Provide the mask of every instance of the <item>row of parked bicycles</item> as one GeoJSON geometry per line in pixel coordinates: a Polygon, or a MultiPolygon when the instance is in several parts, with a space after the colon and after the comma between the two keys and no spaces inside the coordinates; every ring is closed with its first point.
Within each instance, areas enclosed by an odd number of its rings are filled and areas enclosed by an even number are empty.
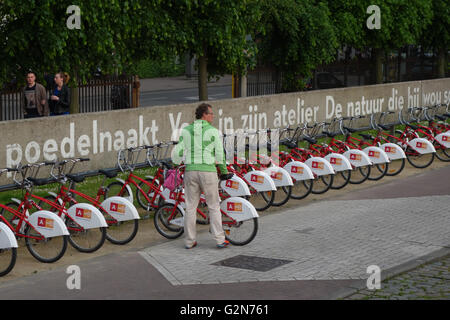
{"type": "MultiPolygon", "coordinates": [[[[432,107],[412,108],[399,113],[395,124],[388,124],[385,119],[394,116],[393,112],[385,112],[364,117],[359,116],[335,118],[329,123],[302,124],[294,128],[272,129],[224,134],[224,146],[232,139],[234,148],[226,167],[230,173],[219,185],[223,226],[227,240],[236,245],[246,245],[257,235],[259,214],[272,206],[282,206],[291,199],[300,200],[311,194],[322,194],[331,189],[342,189],[348,184],[359,184],[367,180],[375,180],[399,174],[405,166],[405,158],[413,167],[424,168],[430,165],[436,156],[440,161],[450,161],[450,113],[447,105],[437,105],[432,107]],[[238,138],[248,142],[263,130],[268,140],[264,144],[268,153],[260,151],[261,144],[244,143],[244,156],[237,151],[238,138]],[[362,129],[355,123],[368,122],[369,126],[362,129]]],[[[86,158],[76,158],[22,165],[12,168],[0,169],[0,175],[9,172],[16,186],[23,190],[21,199],[14,198],[8,203],[0,205],[0,277],[8,274],[15,265],[19,238],[23,240],[30,254],[40,262],[51,263],[62,258],[69,243],[80,252],[89,253],[100,249],[106,240],[117,245],[127,244],[134,239],[138,231],[140,215],[136,207],[141,207],[146,216],[153,211],[153,220],[157,231],[166,238],[173,239],[182,235],[185,205],[182,181],[184,165],[174,166],[169,155],[176,142],[170,141],[155,145],[130,148],[118,151],[116,168],[102,169],[95,172],[72,173],[78,164],[90,160],[86,158]],[[76,185],[94,174],[104,177],[95,195],[88,195],[76,189],[76,185]],[[43,196],[35,194],[35,187],[59,183],[58,190],[43,196]],[[165,182],[170,174],[174,174],[177,185],[169,187],[165,182]],[[44,167],[49,168],[49,177],[41,177],[40,170],[44,167]],[[137,173],[141,168],[146,174],[137,173]],[[139,161],[144,154],[145,161],[139,161]]],[[[209,224],[205,199],[201,197],[197,211],[199,224],[209,224]]]]}

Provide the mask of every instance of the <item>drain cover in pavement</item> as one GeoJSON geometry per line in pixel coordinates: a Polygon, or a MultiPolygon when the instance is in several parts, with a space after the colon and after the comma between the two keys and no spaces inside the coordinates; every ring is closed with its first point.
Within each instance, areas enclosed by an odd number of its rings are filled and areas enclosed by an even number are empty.
{"type": "Polygon", "coordinates": [[[271,270],[275,268],[291,262],[293,262],[289,260],[285,260],[259,257],[253,256],[239,255],[234,257],[223,260],[217,262],[212,264],[213,265],[231,267],[236,268],[247,269],[257,271],[265,272],[271,270]]]}

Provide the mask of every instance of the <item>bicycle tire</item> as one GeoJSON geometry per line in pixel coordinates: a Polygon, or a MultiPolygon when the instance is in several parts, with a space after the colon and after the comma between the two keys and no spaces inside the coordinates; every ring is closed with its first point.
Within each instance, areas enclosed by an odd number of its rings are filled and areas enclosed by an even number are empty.
{"type": "Polygon", "coordinates": [[[358,167],[353,169],[351,172],[349,183],[354,184],[360,184],[367,180],[370,174],[371,168],[372,167],[368,165],[366,166],[358,167]]]}
{"type": "Polygon", "coordinates": [[[438,142],[437,141],[433,141],[433,144],[435,148],[436,152],[436,157],[441,161],[446,162],[450,162],[450,148],[446,148],[438,142]]]}
{"type": "Polygon", "coordinates": [[[391,160],[391,163],[390,161],[388,169],[386,175],[387,176],[393,176],[397,175],[404,169],[405,163],[406,163],[404,158],[400,158],[402,159],[391,160]]]}
{"type": "Polygon", "coordinates": [[[17,257],[17,248],[3,248],[5,249],[0,249],[0,277],[2,277],[6,275],[11,272],[14,267],[16,263],[17,257]]]}
{"type": "Polygon", "coordinates": [[[117,221],[113,222],[110,217],[105,216],[105,219],[108,225],[108,228],[106,228],[106,239],[110,242],[117,245],[124,245],[132,241],[135,237],[138,231],[139,227],[139,220],[135,219],[124,221],[117,221]],[[122,236],[118,236],[119,232],[125,234],[122,236]],[[126,231],[124,230],[128,227],[126,231]]]}
{"type": "Polygon", "coordinates": [[[272,203],[273,206],[277,206],[278,207],[283,205],[288,202],[289,199],[292,192],[292,186],[284,186],[277,188],[277,190],[278,191],[274,192],[274,200],[272,203]]]}
{"type": "Polygon", "coordinates": [[[347,184],[348,185],[351,175],[351,170],[343,170],[345,171],[340,171],[336,173],[333,179],[333,183],[332,183],[330,188],[336,190],[344,188],[347,184]]]}
{"type": "Polygon", "coordinates": [[[255,238],[258,231],[258,218],[255,217],[251,219],[238,222],[234,224],[229,224],[223,223],[224,228],[225,238],[232,244],[238,246],[242,246],[247,244],[251,242],[255,238]],[[239,235],[244,234],[243,238],[235,237],[239,231],[239,235]]]}
{"type": "Polygon", "coordinates": [[[405,151],[407,158],[408,161],[413,167],[422,169],[427,167],[431,165],[434,160],[435,153],[420,154],[416,151],[408,146],[406,150],[405,151]]]}
{"type": "Polygon", "coordinates": [[[294,186],[293,184],[291,193],[290,197],[296,200],[300,200],[306,197],[311,193],[313,184],[313,180],[297,180],[293,179],[294,186]]]}
{"type": "Polygon", "coordinates": [[[70,219],[66,219],[66,225],[70,234],[68,240],[72,247],[73,247],[78,251],[84,253],[91,253],[96,251],[102,247],[106,239],[106,228],[102,227],[89,229],[85,229],[77,231],[72,227],[73,221],[70,219]],[[90,242],[90,238],[94,238],[94,240],[90,242]],[[88,244],[87,246],[82,243],[87,242],[88,244]],[[76,239],[79,238],[79,240],[76,239]]]}
{"type": "Polygon", "coordinates": [[[370,173],[368,176],[368,180],[375,181],[377,181],[383,178],[386,174],[388,170],[389,164],[390,163],[384,163],[382,164],[373,164],[371,167],[370,173]]]}
{"type": "Polygon", "coordinates": [[[105,192],[105,199],[113,196],[117,196],[124,197],[126,198],[130,196],[130,194],[127,187],[122,190],[124,183],[123,183],[119,181],[114,181],[107,186],[105,192]],[[116,190],[112,187],[115,186],[116,186],[120,188],[121,189],[116,190]]]}
{"type": "Polygon", "coordinates": [[[180,218],[183,216],[179,208],[177,207],[175,208],[175,205],[170,203],[166,203],[159,208],[155,213],[154,218],[154,222],[156,230],[164,237],[170,239],[175,239],[181,236],[184,232],[184,228],[179,226],[173,225],[170,224],[169,219],[173,219],[180,218]],[[175,210],[175,215],[171,216],[174,210],[175,210]]]}
{"type": "MultiPolygon", "coordinates": [[[[139,204],[143,209],[148,211],[158,209],[153,207],[152,207],[139,189],[136,189],[136,199],[139,204]]],[[[150,199],[154,196],[153,195],[149,195],[151,189],[147,183],[140,181],[139,186],[146,194],[150,199]]],[[[153,176],[152,178],[148,178],[144,180],[152,185],[153,180],[153,176]]],[[[155,199],[155,202],[156,200],[158,204],[160,204],[162,199],[158,195],[155,199]]],[[[156,187],[159,187],[159,182],[158,184],[154,183],[156,187]]]]}
{"type": "Polygon", "coordinates": [[[314,194],[322,194],[326,192],[330,189],[333,182],[334,176],[333,174],[327,174],[329,175],[324,175],[316,177],[313,181],[312,190],[311,192],[314,194]]]}
{"type": "MultiPolygon", "coordinates": [[[[246,199],[251,202],[251,203],[255,208],[258,211],[264,211],[268,209],[272,205],[275,195],[273,191],[264,191],[260,192],[253,192],[251,196],[247,196],[246,199]],[[261,198],[262,200],[259,199],[261,198]]],[[[250,191],[252,191],[252,187],[250,186],[249,185],[250,191]]]]}
{"type": "MultiPolygon", "coordinates": [[[[14,223],[14,220],[17,220],[18,222],[18,218],[15,219],[15,215],[4,208],[2,206],[0,213],[0,215],[4,218],[13,226],[17,225],[17,223],[14,223]]],[[[15,202],[10,202],[4,205],[10,208],[16,210],[14,211],[18,211],[19,204],[18,204],[15,202]]]]}
{"type": "Polygon", "coordinates": [[[57,261],[63,257],[67,248],[68,236],[64,235],[50,238],[46,238],[42,240],[37,240],[29,238],[28,236],[41,236],[33,228],[27,225],[25,232],[26,237],[25,242],[28,250],[33,257],[39,261],[45,263],[53,263],[57,261]],[[56,252],[52,255],[44,257],[36,248],[45,247],[43,246],[49,243],[56,244],[56,250],[50,250],[56,252]]]}

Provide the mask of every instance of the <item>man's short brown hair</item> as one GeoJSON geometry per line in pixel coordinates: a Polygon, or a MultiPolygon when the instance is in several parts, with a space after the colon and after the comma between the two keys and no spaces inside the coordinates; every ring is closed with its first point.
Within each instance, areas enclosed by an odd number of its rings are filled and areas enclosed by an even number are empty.
{"type": "Polygon", "coordinates": [[[208,112],[208,108],[212,108],[212,106],[206,103],[203,103],[199,105],[195,111],[195,116],[197,120],[202,118],[204,114],[208,112]]]}

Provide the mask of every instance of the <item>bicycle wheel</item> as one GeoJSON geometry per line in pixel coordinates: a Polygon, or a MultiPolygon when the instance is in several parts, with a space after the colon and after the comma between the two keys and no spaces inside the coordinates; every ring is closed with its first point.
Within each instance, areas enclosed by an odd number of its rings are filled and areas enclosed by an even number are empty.
{"type": "Polygon", "coordinates": [[[231,244],[239,246],[245,245],[251,242],[255,237],[257,233],[258,229],[258,220],[259,219],[255,218],[248,220],[238,222],[234,222],[229,218],[223,215],[222,217],[222,221],[225,237],[231,244]]]}
{"type": "Polygon", "coordinates": [[[113,218],[108,214],[104,214],[105,219],[109,227],[106,230],[106,239],[111,243],[119,245],[123,245],[128,243],[134,239],[138,231],[139,223],[138,219],[129,220],[125,221],[118,221],[113,218]]]}
{"type": "Polygon", "coordinates": [[[285,204],[290,198],[290,196],[292,192],[292,186],[281,186],[283,187],[278,187],[276,192],[274,192],[274,199],[272,203],[273,206],[281,206],[285,204]]]}
{"type": "Polygon", "coordinates": [[[101,248],[105,241],[106,237],[106,228],[102,227],[89,229],[84,229],[71,219],[67,217],[66,221],[66,225],[69,231],[70,235],[68,239],[69,243],[77,250],[84,253],[91,253],[96,251],[101,248]]]}
{"type": "Polygon", "coordinates": [[[322,194],[329,190],[330,189],[334,179],[334,175],[332,174],[327,174],[329,175],[324,175],[316,177],[313,181],[312,191],[310,191],[314,194],[322,194]]]}
{"type": "Polygon", "coordinates": [[[417,168],[424,168],[428,167],[432,163],[434,159],[435,153],[433,153],[421,154],[416,151],[408,146],[405,152],[407,157],[408,162],[413,166],[417,168]]]}
{"type": "Polygon", "coordinates": [[[307,196],[311,193],[313,184],[313,180],[297,180],[293,179],[294,186],[293,184],[290,197],[297,200],[301,200],[307,196]]]}
{"type": "MultiPolygon", "coordinates": [[[[140,181],[139,186],[148,197],[149,197],[151,201],[154,195],[154,190],[149,186],[153,184],[154,188],[159,189],[159,182],[155,181],[153,183],[153,178],[148,178],[144,180],[148,183],[141,182],[140,181]]],[[[136,192],[136,198],[139,204],[143,209],[147,210],[151,210],[158,209],[151,206],[151,202],[148,201],[139,189],[137,189],[136,192]]],[[[155,199],[156,204],[160,204],[160,200],[162,200],[162,198],[157,195],[155,199]]]]}
{"type": "Polygon", "coordinates": [[[255,208],[258,211],[264,211],[269,208],[272,204],[274,200],[275,196],[275,192],[273,191],[265,191],[259,192],[254,189],[250,186],[249,187],[251,194],[251,196],[247,196],[246,199],[251,202],[251,203],[255,208]]]}
{"type": "Polygon", "coordinates": [[[207,225],[210,223],[209,218],[209,210],[205,201],[200,200],[197,208],[198,210],[197,209],[196,223],[202,225],[207,225]]]}
{"type": "Polygon", "coordinates": [[[436,157],[441,161],[445,162],[449,162],[450,160],[450,149],[448,148],[446,148],[438,142],[437,141],[433,141],[433,144],[435,148],[436,152],[436,157]]]}
{"type": "Polygon", "coordinates": [[[156,212],[154,216],[154,223],[157,230],[161,235],[169,239],[174,239],[180,237],[184,231],[184,227],[169,223],[175,219],[182,218],[183,216],[179,208],[174,206],[174,204],[168,203],[161,206],[156,212]]]}
{"type": "Polygon", "coordinates": [[[331,189],[341,189],[346,186],[349,182],[351,175],[351,170],[344,170],[346,171],[341,171],[337,172],[334,176],[333,181],[331,185],[331,189]]]}
{"type": "Polygon", "coordinates": [[[0,249],[0,277],[4,276],[11,272],[15,265],[17,256],[17,248],[2,248],[4,249],[0,249]]]}
{"type": "Polygon", "coordinates": [[[124,184],[123,183],[118,181],[115,181],[111,183],[106,187],[105,195],[105,199],[114,196],[118,196],[128,198],[130,195],[128,188],[123,188],[124,184]]]}
{"type": "Polygon", "coordinates": [[[375,164],[371,166],[371,169],[368,178],[368,180],[375,181],[379,180],[385,176],[388,171],[389,163],[384,163],[382,164],[375,164]]]}
{"type": "Polygon", "coordinates": [[[353,169],[351,172],[349,183],[354,184],[360,184],[368,179],[371,170],[371,166],[367,165],[367,166],[358,167],[353,169]]]}
{"type": "MultiPolygon", "coordinates": [[[[12,226],[16,226],[18,224],[19,220],[14,214],[2,207],[0,213],[0,215],[4,217],[12,226]]],[[[19,204],[18,204],[15,202],[10,202],[4,205],[14,210],[18,211],[19,204]]]]}
{"type": "Polygon", "coordinates": [[[50,238],[45,238],[33,228],[27,225],[25,232],[25,241],[27,248],[32,256],[41,262],[46,263],[52,263],[57,261],[62,258],[67,248],[68,236],[64,235],[50,238]],[[40,239],[33,239],[38,238],[40,239]]]}
{"type": "Polygon", "coordinates": [[[400,158],[402,159],[392,160],[389,164],[388,169],[386,173],[387,176],[394,176],[400,173],[403,169],[405,165],[405,160],[404,158],[400,158]]]}

